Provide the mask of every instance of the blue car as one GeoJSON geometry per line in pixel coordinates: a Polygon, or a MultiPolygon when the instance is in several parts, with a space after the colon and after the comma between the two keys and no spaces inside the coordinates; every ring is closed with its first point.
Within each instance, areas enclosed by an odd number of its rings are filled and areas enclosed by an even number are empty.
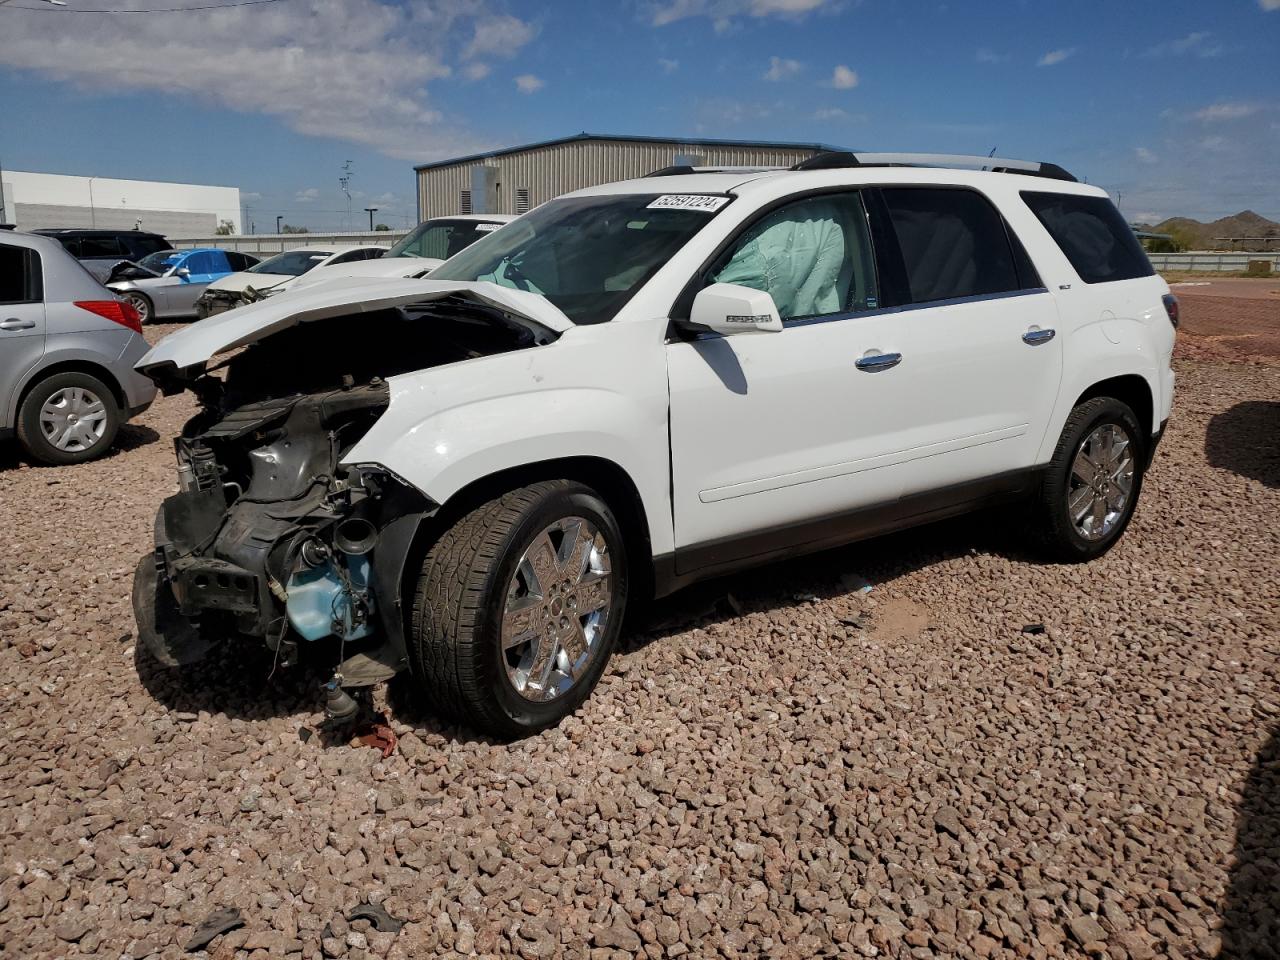
{"type": "Polygon", "coordinates": [[[246,254],[214,248],[199,248],[188,250],[167,250],[150,254],[133,263],[127,262],[119,264],[112,271],[107,286],[130,302],[138,312],[144,323],[154,319],[189,316],[196,314],[195,302],[209,284],[232,273],[245,270],[259,262],[257,258],[246,254]]]}

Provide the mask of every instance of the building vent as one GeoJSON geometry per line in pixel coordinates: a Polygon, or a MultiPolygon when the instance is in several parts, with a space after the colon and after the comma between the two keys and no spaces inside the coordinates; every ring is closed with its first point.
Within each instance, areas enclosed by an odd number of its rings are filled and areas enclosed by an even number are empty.
{"type": "Polygon", "coordinates": [[[472,214],[472,192],[469,190],[462,190],[460,194],[460,214],[472,214]]]}
{"type": "Polygon", "coordinates": [[[528,188],[517,188],[516,195],[515,214],[521,215],[527,212],[530,208],[530,200],[528,188]]]}

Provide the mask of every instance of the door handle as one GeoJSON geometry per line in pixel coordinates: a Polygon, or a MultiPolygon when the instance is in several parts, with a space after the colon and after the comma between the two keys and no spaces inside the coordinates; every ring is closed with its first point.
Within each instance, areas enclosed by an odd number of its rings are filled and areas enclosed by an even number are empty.
{"type": "Polygon", "coordinates": [[[37,321],[30,319],[8,318],[0,322],[0,330],[10,331],[34,328],[37,321]]]}
{"type": "Polygon", "coordinates": [[[1050,341],[1055,337],[1056,333],[1055,329],[1042,329],[1034,328],[1029,330],[1022,335],[1022,340],[1029,345],[1036,345],[1050,341]]]}
{"type": "Polygon", "coordinates": [[[889,369],[899,364],[902,359],[902,353],[881,353],[864,356],[855,361],[856,368],[866,372],[877,372],[889,369]]]}

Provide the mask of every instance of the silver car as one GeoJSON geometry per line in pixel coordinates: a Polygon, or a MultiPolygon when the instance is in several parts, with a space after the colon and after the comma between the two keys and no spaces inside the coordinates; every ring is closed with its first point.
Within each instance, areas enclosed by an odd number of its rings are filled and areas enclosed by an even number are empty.
{"type": "Polygon", "coordinates": [[[121,262],[112,269],[107,281],[107,286],[130,302],[138,312],[144,324],[156,319],[194,315],[196,301],[211,283],[258,264],[258,257],[209,247],[185,250],[170,250],[153,253],[135,262],[121,262]]]}
{"type": "Polygon", "coordinates": [[[152,382],[134,371],[133,366],[148,350],[137,312],[106,289],[52,237],[0,230],[0,439],[14,435],[32,458],[48,464],[72,464],[96,458],[108,450],[121,423],[148,408],[157,393],[152,382]]]}

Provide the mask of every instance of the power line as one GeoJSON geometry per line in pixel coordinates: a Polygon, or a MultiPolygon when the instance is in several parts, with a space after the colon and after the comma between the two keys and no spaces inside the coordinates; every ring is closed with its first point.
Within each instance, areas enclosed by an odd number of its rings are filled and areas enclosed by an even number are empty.
{"type": "Polygon", "coordinates": [[[205,4],[187,7],[152,8],[142,9],[81,9],[66,7],[40,6],[41,7],[14,6],[7,0],[0,0],[0,9],[76,14],[100,14],[105,15],[150,14],[192,12],[224,9],[281,2],[281,0],[235,0],[231,2],[219,4],[205,4]]]}

